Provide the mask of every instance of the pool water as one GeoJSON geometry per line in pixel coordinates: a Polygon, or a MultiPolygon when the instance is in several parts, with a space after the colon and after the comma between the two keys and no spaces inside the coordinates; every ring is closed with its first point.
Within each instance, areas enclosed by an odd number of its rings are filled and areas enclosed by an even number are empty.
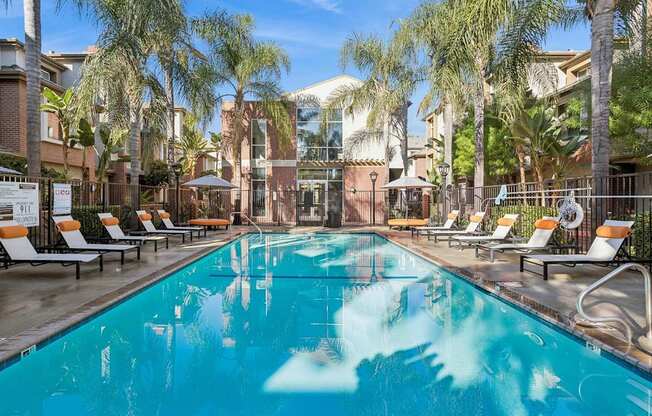
{"type": "Polygon", "coordinates": [[[0,372],[0,415],[494,415],[650,415],[652,384],[647,379],[534,318],[477,289],[453,275],[372,234],[324,234],[304,235],[268,234],[263,239],[252,234],[227,245],[84,324],[0,372]]]}

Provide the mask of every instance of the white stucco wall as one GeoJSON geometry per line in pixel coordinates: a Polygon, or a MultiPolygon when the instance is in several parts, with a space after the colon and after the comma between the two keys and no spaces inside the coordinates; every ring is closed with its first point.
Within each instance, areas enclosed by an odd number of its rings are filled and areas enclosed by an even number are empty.
{"type": "MultiPolygon", "coordinates": [[[[352,116],[343,114],[342,126],[343,132],[343,143],[344,157],[347,159],[384,159],[385,152],[382,143],[376,142],[370,142],[364,145],[360,145],[353,147],[350,138],[353,133],[366,128],[368,111],[364,111],[352,116]]],[[[342,86],[351,85],[359,85],[362,81],[354,77],[347,75],[341,75],[308,86],[290,93],[289,97],[294,100],[309,99],[314,99],[319,101],[324,106],[332,93],[342,86]]]]}

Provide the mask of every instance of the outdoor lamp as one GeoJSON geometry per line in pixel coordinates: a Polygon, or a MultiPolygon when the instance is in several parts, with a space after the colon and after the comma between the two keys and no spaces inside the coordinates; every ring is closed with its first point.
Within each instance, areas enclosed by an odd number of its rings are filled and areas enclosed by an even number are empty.
{"type": "Polygon", "coordinates": [[[375,183],[378,177],[378,173],[374,171],[373,171],[369,173],[369,176],[372,183],[373,184],[375,183]]]}
{"type": "Polygon", "coordinates": [[[448,176],[450,169],[450,165],[445,162],[442,163],[437,166],[437,167],[439,174],[444,178],[448,176]]]}
{"type": "Polygon", "coordinates": [[[180,163],[176,163],[172,165],[172,170],[174,174],[177,179],[182,175],[183,171],[182,165],[180,163]]]}

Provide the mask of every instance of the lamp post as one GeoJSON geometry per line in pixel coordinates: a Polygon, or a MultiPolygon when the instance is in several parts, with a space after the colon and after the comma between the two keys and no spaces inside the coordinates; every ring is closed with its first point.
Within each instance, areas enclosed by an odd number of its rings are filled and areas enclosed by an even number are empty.
{"type": "Polygon", "coordinates": [[[372,199],[371,211],[372,223],[374,226],[376,222],[375,217],[375,210],[376,206],[375,199],[375,187],[376,181],[378,177],[378,173],[374,171],[373,171],[369,173],[369,175],[372,185],[372,196],[371,201],[372,199]]]}
{"type": "Polygon", "coordinates": [[[252,216],[253,216],[253,182],[253,178],[252,171],[250,170],[244,175],[246,176],[246,180],[248,187],[248,196],[247,201],[248,199],[247,215],[251,217],[252,216]]]}
{"type": "Polygon", "coordinates": [[[436,167],[442,179],[441,188],[440,186],[442,213],[442,221],[446,213],[446,197],[445,193],[446,187],[446,177],[448,176],[450,169],[450,165],[445,162],[443,162],[436,167]]]}
{"type": "Polygon", "coordinates": [[[176,187],[175,192],[175,220],[178,224],[180,221],[180,211],[179,207],[180,203],[180,178],[183,173],[183,169],[180,163],[176,163],[172,165],[172,170],[174,174],[176,187]]]}

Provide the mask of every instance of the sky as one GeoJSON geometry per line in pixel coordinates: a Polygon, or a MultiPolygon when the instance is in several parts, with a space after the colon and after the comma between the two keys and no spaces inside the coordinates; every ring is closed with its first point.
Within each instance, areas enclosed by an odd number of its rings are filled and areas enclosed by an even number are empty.
{"type": "MultiPolygon", "coordinates": [[[[344,73],[360,76],[353,68],[341,69],[339,62],[339,49],[343,41],[352,33],[374,33],[385,37],[396,28],[397,20],[407,17],[421,0],[230,0],[226,1],[206,0],[186,0],[187,14],[196,15],[221,8],[233,13],[248,13],[254,16],[256,24],[256,35],[263,39],[277,42],[285,49],[290,57],[292,65],[290,73],[283,78],[281,87],[289,91],[344,73]]],[[[42,48],[44,52],[80,52],[96,42],[98,30],[88,16],[82,15],[67,4],[58,12],[55,0],[42,0],[42,48]]],[[[590,29],[583,23],[569,31],[553,30],[546,41],[545,50],[584,50],[590,48],[590,29]]],[[[13,0],[8,9],[0,9],[0,38],[24,38],[22,0],[13,0]]],[[[416,108],[426,89],[422,86],[415,93],[409,115],[409,131],[413,134],[425,134],[425,126],[416,108]]],[[[219,130],[218,122],[214,121],[208,130],[219,130]]]]}

